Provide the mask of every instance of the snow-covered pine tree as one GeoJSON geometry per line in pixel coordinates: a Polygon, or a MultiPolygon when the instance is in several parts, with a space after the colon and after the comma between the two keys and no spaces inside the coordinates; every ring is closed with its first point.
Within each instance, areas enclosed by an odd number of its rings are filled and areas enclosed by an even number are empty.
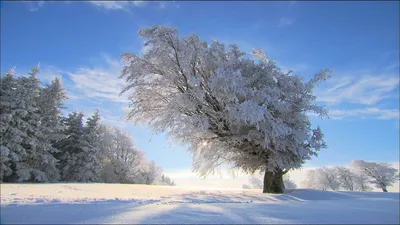
{"type": "Polygon", "coordinates": [[[172,180],[171,179],[171,178],[166,175],[162,174],[161,179],[161,181],[160,181],[162,185],[175,186],[175,182],[172,180]]]}
{"type": "Polygon", "coordinates": [[[61,180],[69,182],[77,181],[77,175],[79,171],[79,166],[77,165],[78,155],[83,152],[82,145],[83,147],[82,138],[84,133],[84,129],[82,121],[83,114],[75,111],[68,115],[68,117],[63,119],[63,123],[66,128],[63,132],[63,135],[65,135],[65,138],[59,141],[54,145],[60,152],[56,154],[59,161],[59,168],[60,172],[61,180]]]}
{"type": "Polygon", "coordinates": [[[54,143],[62,139],[63,137],[62,132],[64,128],[61,122],[61,110],[63,107],[63,102],[66,98],[65,90],[62,87],[61,82],[59,78],[55,78],[50,85],[46,85],[45,87],[40,90],[40,94],[38,99],[38,103],[39,113],[41,118],[40,131],[41,136],[38,137],[39,141],[38,148],[41,153],[39,159],[36,159],[41,162],[41,166],[44,168],[49,181],[56,181],[60,179],[59,171],[57,167],[57,160],[54,155],[59,151],[54,147],[54,143]]]}
{"type": "MultiPolygon", "coordinates": [[[[57,181],[59,178],[59,172],[56,166],[57,161],[53,155],[54,149],[52,145],[52,141],[49,137],[49,135],[55,135],[59,132],[58,130],[48,131],[47,127],[52,126],[45,123],[49,121],[44,109],[43,111],[40,107],[44,101],[41,98],[41,96],[43,89],[40,85],[40,81],[37,77],[39,70],[39,65],[33,69],[25,83],[27,87],[26,89],[31,90],[27,92],[27,99],[26,101],[30,103],[30,108],[33,109],[29,111],[29,124],[32,124],[32,131],[28,129],[28,134],[31,138],[33,144],[31,148],[27,148],[27,158],[23,160],[25,167],[26,168],[17,173],[19,176],[19,181],[29,181],[42,182],[57,181]]],[[[24,81],[24,76],[20,80],[24,81]]]]}
{"type": "MultiPolygon", "coordinates": [[[[41,122],[41,117],[37,105],[40,88],[40,81],[36,78],[39,71],[39,66],[37,66],[30,72],[28,77],[19,77],[12,88],[12,95],[9,101],[12,106],[8,109],[8,113],[11,117],[2,136],[2,145],[6,147],[10,150],[11,158],[10,163],[13,174],[9,177],[8,181],[19,181],[42,182],[47,182],[50,178],[46,172],[48,169],[46,165],[46,160],[52,160],[51,154],[41,147],[42,141],[42,133],[40,128],[41,122]]],[[[6,76],[10,81],[12,76],[6,76]]]]}
{"type": "Polygon", "coordinates": [[[77,169],[76,180],[79,182],[100,182],[101,162],[101,144],[100,140],[101,136],[100,125],[100,116],[97,110],[92,116],[87,119],[86,125],[83,130],[84,132],[81,143],[82,143],[82,151],[76,154],[76,163],[77,169]]]}
{"type": "Polygon", "coordinates": [[[15,170],[15,165],[11,162],[19,160],[19,157],[13,152],[8,149],[11,147],[16,149],[20,148],[22,152],[23,147],[20,145],[22,140],[22,132],[17,128],[12,126],[11,122],[14,112],[15,108],[15,104],[14,100],[17,87],[16,80],[14,76],[14,68],[1,77],[0,96],[0,145],[2,150],[1,153],[1,164],[0,181],[4,179],[7,180],[11,179],[10,175],[11,176],[13,172],[13,167],[15,170]]]}
{"type": "Polygon", "coordinates": [[[12,171],[9,165],[10,157],[10,152],[8,148],[4,146],[0,145],[0,182],[2,182],[4,176],[8,176],[12,174],[12,171]]]}
{"type": "MultiPolygon", "coordinates": [[[[57,77],[50,83],[52,84],[48,84],[41,90],[39,100],[39,110],[42,120],[42,127],[46,130],[45,134],[47,135],[49,140],[54,143],[61,139],[65,137],[62,133],[65,127],[62,123],[62,115],[61,110],[66,108],[63,103],[67,98],[65,90],[62,86],[61,79],[57,77]]],[[[56,151],[56,149],[53,150],[56,151]]]]}
{"type": "Polygon", "coordinates": [[[23,159],[22,164],[24,168],[17,172],[19,181],[28,181],[41,182],[56,181],[59,177],[59,173],[56,167],[56,163],[57,161],[52,154],[52,147],[51,142],[47,137],[46,131],[42,125],[43,119],[39,108],[40,100],[40,94],[41,90],[40,81],[37,77],[39,70],[39,65],[33,69],[28,78],[22,77],[18,80],[23,81],[22,86],[26,91],[26,102],[28,124],[32,127],[27,131],[30,138],[30,145],[26,147],[27,153],[27,157],[23,159]]]}
{"type": "Polygon", "coordinates": [[[321,129],[312,129],[306,112],[311,111],[321,116],[327,115],[327,110],[313,103],[316,98],[313,94],[313,90],[317,83],[329,77],[329,70],[321,70],[307,83],[300,76],[282,72],[261,50],[253,50],[254,59],[245,56],[236,45],[231,45],[229,49],[217,41],[210,44],[201,40],[195,35],[180,38],[177,29],[160,26],[154,26],[139,31],[140,36],[149,40],[144,45],[150,48],[141,56],[129,53],[122,55],[127,64],[122,71],[121,78],[125,78],[127,85],[121,92],[129,92],[131,110],[128,117],[136,123],[146,123],[156,132],[167,132],[169,136],[190,146],[189,150],[194,153],[194,170],[204,177],[221,164],[227,164],[250,173],[260,170],[264,172],[264,181],[263,192],[283,193],[284,188],[282,176],[291,169],[300,168],[303,163],[321,149],[326,147],[321,129]]]}

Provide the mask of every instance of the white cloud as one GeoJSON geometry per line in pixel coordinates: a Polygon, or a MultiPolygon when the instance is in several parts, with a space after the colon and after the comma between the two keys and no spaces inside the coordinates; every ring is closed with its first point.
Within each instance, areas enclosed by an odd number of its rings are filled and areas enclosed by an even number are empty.
{"type": "Polygon", "coordinates": [[[87,2],[93,4],[96,6],[100,8],[103,8],[111,10],[127,10],[131,7],[141,7],[146,5],[148,3],[145,1],[89,1],[87,2]]]}
{"type": "Polygon", "coordinates": [[[381,101],[381,100],[398,97],[398,93],[393,93],[395,89],[399,87],[399,77],[396,75],[391,75],[386,74],[377,76],[365,75],[358,79],[355,77],[346,76],[337,78],[333,78],[327,81],[325,88],[321,88],[316,91],[317,101],[333,104],[343,103],[344,102],[361,104],[366,105],[372,105],[381,101]]]}
{"type": "Polygon", "coordinates": [[[81,91],[85,97],[92,98],[102,98],[116,102],[127,102],[126,97],[122,96],[118,96],[125,84],[124,80],[118,78],[122,67],[122,63],[118,61],[112,59],[106,55],[102,55],[107,64],[107,68],[96,68],[82,67],[73,72],[67,72],[67,74],[75,84],[76,91],[81,91]]]}
{"type": "MultiPolygon", "coordinates": [[[[398,120],[400,116],[399,115],[399,110],[397,109],[382,109],[375,107],[368,107],[370,108],[354,109],[329,109],[329,110],[328,114],[330,119],[342,120],[343,119],[372,119],[385,120],[389,120],[393,119],[398,120]]],[[[318,117],[318,114],[311,112],[310,112],[306,115],[311,116],[318,117]]]]}
{"type": "Polygon", "coordinates": [[[279,21],[279,22],[278,26],[280,27],[289,26],[295,23],[296,19],[297,18],[291,17],[281,17],[279,21]]]}
{"type": "Polygon", "coordinates": [[[170,5],[174,6],[176,8],[180,8],[180,5],[175,2],[177,1],[158,1],[159,5],[159,8],[164,9],[168,7],[170,5]]]}
{"type": "Polygon", "coordinates": [[[346,118],[355,117],[359,118],[366,119],[374,118],[382,120],[399,119],[399,110],[395,109],[388,109],[370,108],[366,108],[364,109],[356,109],[342,110],[334,109],[329,111],[329,115],[334,119],[342,119],[346,118]]]}

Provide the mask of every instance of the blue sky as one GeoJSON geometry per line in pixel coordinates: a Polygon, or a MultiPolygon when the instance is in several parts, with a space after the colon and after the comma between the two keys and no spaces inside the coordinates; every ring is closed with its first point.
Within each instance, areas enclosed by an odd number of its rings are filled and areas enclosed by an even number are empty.
{"type": "Polygon", "coordinates": [[[87,115],[99,108],[105,122],[123,127],[132,133],[138,146],[147,153],[147,157],[172,174],[191,170],[191,156],[181,147],[166,139],[163,134],[155,135],[145,126],[133,126],[122,119],[127,107],[126,98],[117,96],[124,83],[117,78],[122,64],[118,59],[122,52],[139,53],[143,51],[143,41],[138,37],[137,30],[156,24],[178,27],[181,35],[195,33],[208,42],[213,38],[228,44],[237,43],[242,50],[248,52],[255,48],[261,48],[284,69],[291,69],[308,79],[323,67],[335,71],[332,78],[317,89],[318,101],[329,109],[331,118],[325,121],[311,115],[313,126],[320,125],[324,132],[329,148],[322,151],[319,157],[308,162],[305,167],[328,165],[345,165],[355,158],[373,161],[399,162],[399,2],[287,2],[4,2],[1,11],[1,74],[15,65],[18,74],[25,74],[40,61],[42,71],[39,77],[46,82],[56,76],[61,76],[70,98],[66,103],[70,110],[82,111],[87,115]]]}

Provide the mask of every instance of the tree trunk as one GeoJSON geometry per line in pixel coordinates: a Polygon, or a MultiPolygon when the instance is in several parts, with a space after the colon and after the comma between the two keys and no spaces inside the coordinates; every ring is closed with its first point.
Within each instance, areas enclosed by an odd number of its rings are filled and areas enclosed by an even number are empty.
{"type": "Polygon", "coordinates": [[[382,188],[383,192],[388,192],[386,188],[382,188]]]}
{"type": "Polygon", "coordinates": [[[285,188],[284,186],[283,179],[283,171],[280,169],[278,169],[273,172],[267,171],[268,170],[265,171],[263,187],[263,193],[283,193],[285,188]]]}

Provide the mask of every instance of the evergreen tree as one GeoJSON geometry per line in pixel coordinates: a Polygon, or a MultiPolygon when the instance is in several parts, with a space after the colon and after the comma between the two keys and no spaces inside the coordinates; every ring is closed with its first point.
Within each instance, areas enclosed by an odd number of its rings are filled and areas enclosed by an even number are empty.
{"type": "Polygon", "coordinates": [[[10,157],[10,152],[8,148],[4,146],[0,146],[0,182],[2,181],[4,176],[8,176],[8,175],[12,174],[12,171],[10,167],[9,166],[9,162],[10,160],[9,155],[10,157]]]}
{"type": "Polygon", "coordinates": [[[84,131],[82,121],[83,113],[72,112],[74,113],[69,114],[68,118],[63,119],[63,123],[66,127],[62,134],[63,134],[67,137],[56,143],[55,147],[61,151],[57,154],[57,158],[60,160],[59,165],[61,180],[69,182],[73,181],[77,181],[77,177],[78,169],[77,162],[79,155],[83,152],[82,145],[82,136],[84,131]]]}
{"type": "Polygon", "coordinates": [[[77,156],[77,164],[78,168],[77,181],[84,182],[97,182],[100,180],[101,164],[100,156],[101,151],[100,138],[101,133],[100,128],[100,118],[99,113],[97,110],[87,121],[86,126],[84,129],[84,134],[82,138],[82,151],[77,156]]]}
{"type": "Polygon", "coordinates": [[[15,161],[18,159],[17,155],[13,154],[13,160],[9,159],[12,153],[9,149],[10,147],[14,147],[17,149],[21,148],[20,143],[21,138],[17,138],[22,135],[20,131],[16,128],[9,125],[13,116],[13,111],[15,107],[14,99],[17,85],[14,76],[14,69],[11,69],[6,75],[1,77],[0,100],[0,137],[1,135],[0,144],[2,150],[1,153],[0,169],[1,167],[0,178],[1,182],[4,178],[6,181],[8,176],[12,175],[12,166],[11,161],[15,161]]]}
{"type": "Polygon", "coordinates": [[[22,77],[17,80],[20,85],[20,89],[16,92],[21,95],[19,105],[19,110],[24,113],[21,119],[25,122],[24,132],[26,132],[26,136],[23,141],[23,147],[25,148],[26,154],[22,155],[22,160],[17,165],[16,169],[17,181],[44,182],[53,181],[58,179],[58,172],[56,168],[56,159],[51,154],[51,144],[46,140],[46,136],[42,129],[42,119],[38,105],[39,103],[41,87],[40,86],[40,81],[37,77],[39,70],[39,65],[33,69],[29,77],[22,77]]]}
{"type": "Polygon", "coordinates": [[[59,178],[59,173],[58,169],[56,165],[58,160],[54,156],[54,154],[60,151],[52,145],[63,138],[62,131],[64,128],[61,122],[61,110],[63,107],[63,102],[66,98],[65,92],[62,87],[61,82],[59,78],[55,78],[50,85],[46,85],[45,88],[41,89],[40,94],[38,101],[39,111],[41,118],[41,123],[40,128],[42,136],[40,138],[39,147],[43,153],[41,156],[42,166],[47,168],[46,172],[49,178],[49,181],[57,181],[59,178]]]}
{"type": "Polygon", "coordinates": [[[2,87],[2,130],[1,128],[2,141],[1,145],[8,148],[10,159],[7,164],[7,168],[11,169],[12,173],[8,172],[3,179],[6,181],[35,181],[44,182],[48,181],[48,177],[44,171],[48,168],[42,165],[47,161],[46,155],[39,146],[41,134],[40,128],[41,120],[36,103],[38,99],[40,87],[40,82],[36,76],[39,71],[39,67],[37,65],[32,71],[28,77],[21,77],[16,80],[13,76],[13,70],[8,73],[1,81],[5,83],[2,87]]]}

